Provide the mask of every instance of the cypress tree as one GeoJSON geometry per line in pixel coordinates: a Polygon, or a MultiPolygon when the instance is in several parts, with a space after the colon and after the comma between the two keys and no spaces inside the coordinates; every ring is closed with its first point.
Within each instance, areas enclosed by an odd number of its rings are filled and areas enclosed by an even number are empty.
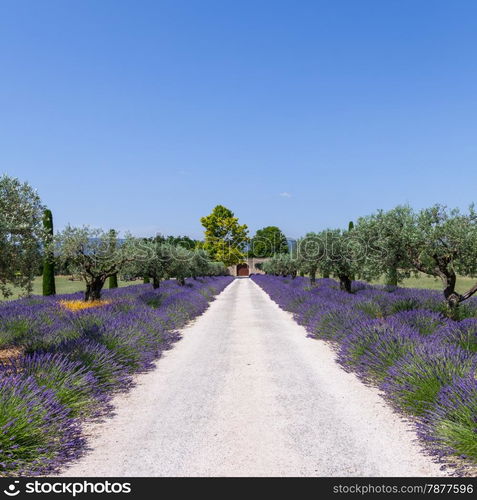
{"type": "Polygon", "coordinates": [[[51,210],[45,209],[43,216],[43,224],[46,235],[46,240],[47,244],[44,251],[43,274],[42,291],[45,296],[56,294],[55,279],[55,266],[53,249],[48,246],[52,243],[53,235],[53,219],[51,210]]]}
{"type": "MultiPolygon", "coordinates": [[[[110,248],[113,253],[116,247],[116,239],[117,235],[116,230],[112,229],[109,231],[110,241],[110,248]]],[[[110,289],[114,288],[118,288],[118,283],[117,274],[113,274],[115,275],[110,276],[108,281],[110,289]]]]}
{"type": "Polygon", "coordinates": [[[118,288],[118,283],[117,274],[115,274],[109,277],[109,288],[118,288]]]}
{"type": "MultiPolygon", "coordinates": [[[[351,232],[354,228],[354,222],[352,221],[350,221],[348,227],[348,231],[351,232]]],[[[355,276],[353,275],[352,275],[349,277],[351,281],[353,281],[355,280],[355,276]]]]}

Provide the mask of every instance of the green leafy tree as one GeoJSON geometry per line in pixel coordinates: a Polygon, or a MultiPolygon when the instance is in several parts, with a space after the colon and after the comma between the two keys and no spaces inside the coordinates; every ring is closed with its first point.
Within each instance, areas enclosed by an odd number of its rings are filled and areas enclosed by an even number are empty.
{"type": "Polygon", "coordinates": [[[192,255],[191,264],[191,274],[194,279],[197,279],[197,277],[210,275],[211,271],[211,261],[210,256],[206,250],[200,248],[193,251],[192,255]]]}
{"type": "Polygon", "coordinates": [[[443,282],[443,294],[451,310],[477,293],[477,283],[460,295],[456,290],[457,274],[473,277],[477,277],[477,214],[473,205],[469,209],[468,214],[463,214],[458,209],[448,210],[445,206],[436,205],[413,215],[413,225],[405,226],[401,231],[408,231],[404,238],[407,242],[404,250],[408,260],[415,270],[437,277],[443,282]]]}
{"type": "Polygon", "coordinates": [[[440,279],[443,285],[443,295],[452,312],[459,304],[473,296],[477,291],[477,284],[469,288],[465,293],[461,294],[456,291],[457,274],[473,277],[477,277],[477,213],[472,205],[467,213],[462,213],[457,209],[450,210],[440,204],[417,212],[406,206],[397,207],[387,212],[379,212],[371,216],[361,219],[358,225],[363,238],[371,242],[365,266],[371,275],[386,274],[389,283],[396,284],[412,273],[424,273],[440,279]]]}
{"type": "Polygon", "coordinates": [[[325,277],[332,275],[339,279],[341,289],[351,293],[351,285],[355,275],[362,272],[364,254],[361,243],[354,230],[352,231],[344,231],[337,229],[330,229],[317,233],[308,233],[303,239],[299,240],[297,252],[298,268],[300,272],[309,275],[311,284],[315,283],[316,275],[318,271],[325,277]]]}
{"type": "Polygon", "coordinates": [[[363,262],[365,255],[365,250],[356,235],[354,231],[345,231],[338,229],[329,229],[322,232],[319,236],[323,243],[324,252],[319,264],[321,268],[326,270],[339,280],[341,289],[347,292],[351,293],[351,288],[355,275],[360,275],[363,271],[363,262]]]}
{"type": "MultiPolygon", "coordinates": [[[[173,259],[174,246],[157,238],[150,240],[137,240],[138,249],[136,254],[141,256],[131,264],[134,268],[133,274],[144,277],[144,283],[152,283],[154,289],[159,288],[161,281],[171,278],[173,273],[172,259],[173,259]]],[[[128,270],[132,266],[128,266],[128,270]]]]}
{"type": "Polygon", "coordinates": [[[414,245],[413,241],[416,230],[416,216],[409,206],[399,206],[391,210],[387,211],[380,210],[374,214],[359,219],[355,231],[357,235],[366,246],[365,274],[367,279],[376,279],[383,275],[387,285],[395,287],[404,279],[410,277],[414,269],[408,250],[414,245]]]}
{"type": "Polygon", "coordinates": [[[171,258],[169,262],[169,276],[177,279],[178,284],[182,286],[185,285],[185,279],[193,275],[194,253],[179,245],[176,246],[170,245],[170,252],[171,258]]]}
{"type": "Polygon", "coordinates": [[[298,260],[289,254],[277,254],[268,260],[263,263],[262,267],[263,271],[269,274],[279,275],[285,277],[290,275],[293,279],[296,278],[298,271],[298,260]]]}
{"type": "Polygon", "coordinates": [[[101,291],[107,278],[121,272],[126,265],[138,258],[135,239],[128,235],[122,242],[117,241],[113,247],[110,232],[105,232],[99,229],[92,229],[86,226],[78,228],[69,226],[55,238],[60,261],[67,261],[72,272],[82,277],[86,284],[84,300],[88,301],[101,300],[101,291]]]}
{"type": "Polygon", "coordinates": [[[248,229],[246,225],[240,225],[232,211],[221,205],[217,205],[210,215],[201,218],[201,222],[205,229],[205,242],[204,247],[215,261],[223,262],[225,266],[230,266],[242,263],[245,257],[244,251],[245,247],[249,241],[248,234],[248,229]]]}
{"type": "Polygon", "coordinates": [[[194,250],[197,246],[197,241],[190,238],[191,237],[185,236],[174,236],[170,235],[165,238],[165,242],[166,242],[174,246],[181,246],[189,250],[194,250]]]}
{"type": "Polygon", "coordinates": [[[277,254],[287,254],[289,251],[287,239],[280,229],[275,226],[267,226],[257,231],[251,242],[249,254],[251,257],[262,258],[272,257],[277,254]]]}
{"type": "Polygon", "coordinates": [[[44,234],[44,245],[43,268],[43,272],[42,287],[43,295],[47,296],[56,294],[55,277],[55,260],[53,246],[54,231],[53,224],[53,218],[51,210],[45,209],[43,218],[44,234]]]}
{"type": "Polygon", "coordinates": [[[297,249],[296,247],[298,269],[301,274],[309,276],[311,285],[316,282],[316,276],[322,262],[324,251],[324,244],[319,234],[313,232],[309,232],[302,238],[297,241],[297,249]]]}
{"type": "Polygon", "coordinates": [[[0,179],[0,291],[6,298],[12,294],[11,285],[22,288],[26,294],[31,294],[33,280],[40,265],[42,257],[39,250],[43,239],[43,214],[44,208],[38,195],[28,183],[23,183],[17,179],[4,174],[0,179]]]}

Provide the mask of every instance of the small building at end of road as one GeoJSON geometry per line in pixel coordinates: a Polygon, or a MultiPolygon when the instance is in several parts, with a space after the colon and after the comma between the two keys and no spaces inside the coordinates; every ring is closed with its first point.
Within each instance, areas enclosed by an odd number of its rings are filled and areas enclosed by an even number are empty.
{"type": "Polygon", "coordinates": [[[265,258],[247,258],[243,263],[236,265],[228,267],[229,274],[232,276],[237,276],[244,277],[248,276],[252,274],[265,274],[261,269],[261,264],[269,259],[265,258]]]}

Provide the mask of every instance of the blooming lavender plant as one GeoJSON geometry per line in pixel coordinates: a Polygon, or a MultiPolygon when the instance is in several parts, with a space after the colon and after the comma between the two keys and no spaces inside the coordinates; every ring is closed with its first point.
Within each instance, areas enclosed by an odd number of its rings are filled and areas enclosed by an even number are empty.
{"type": "Polygon", "coordinates": [[[470,458],[477,462],[477,372],[471,371],[466,376],[455,379],[452,384],[445,386],[438,395],[437,402],[432,409],[428,412],[427,417],[419,426],[419,432],[422,438],[428,442],[437,454],[441,455],[445,452],[460,454],[463,458],[470,458]]]}
{"type": "Polygon", "coordinates": [[[0,475],[29,475],[52,472],[62,463],[79,456],[84,445],[78,420],[71,417],[70,411],[59,403],[54,391],[38,385],[32,377],[27,377],[22,374],[3,375],[0,380],[0,475]]]}
{"type": "Polygon", "coordinates": [[[100,396],[97,386],[97,381],[93,374],[80,362],[70,360],[67,356],[61,353],[35,353],[23,356],[0,365],[0,378],[10,374],[34,379],[40,387],[44,387],[53,391],[60,404],[69,409],[72,416],[89,416],[100,402],[100,396]]]}
{"type": "Polygon", "coordinates": [[[445,386],[452,383],[456,378],[466,375],[475,364],[476,359],[472,354],[458,347],[436,343],[424,343],[417,348],[400,359],[390,368],[382,387],[390,396],[390,400],[406,411],[419,416],[430,410],[435,403],[439,391],[445,386]]]}
{"type": "Polygon", "coordinates": [[[0,304],[0,348],[18,347],[26,353],[18,358],[2,363],[0,371],[0,475],[46,473],[55,469],[67,460],[77,457],[84,444],[80,433],[82,419],[105,413],[109,409],[108,401],[113,393],[131,387],[131,374],[151,368],[155,360],[179,338],[177,330],[206,309],[210,300],[231,282],[231,277],[222,276],[187,280],[186,286],[179,286],[175,280],[165,281],[159,290],[153,290],[147,285],[137,285],[104,291],[104,302],[88,309],[71,310],[63,303],[81,298],[81,294],[60,295],[55,297],[35,297],[0,304]]]}
{"type": "Polygon", "coordinates": [[[354,282],[351,294],[340,291],[338,283],[330,279],[317,280],[313,287],[305,277],[291,280],[269,275],[255,275],[251,278],[267,292],[280,307],[292,312],[296,321],[305,327],[312,336],[339,344],[337,359],[346,370],[355,372],[365,381],[379,386],[396,409],[418,417],[420,435],[437,454],[460,454],[477,462],[477,409],[476,405],[477,387],[475,368],[477,360],[477,299],[470,299],[453,319],[449,318],[447,305],[442,302],[441,294],[436,291],[377,286],[354,282]]]}

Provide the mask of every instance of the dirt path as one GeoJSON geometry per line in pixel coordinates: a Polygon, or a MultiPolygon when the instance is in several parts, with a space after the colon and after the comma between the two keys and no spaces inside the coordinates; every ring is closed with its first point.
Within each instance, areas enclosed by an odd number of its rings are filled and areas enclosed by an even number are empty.
{"type": "Polygon", "coordinates": [[[115,401],[117,416],[91,428],[90,453],[63,473],[72,476],[367,476],[443,476],[438,466],[421,452],[409,425],[404,422],[385,405],[376,390],[366,387],[351,374],[344,372],[334,361],[334,355],[326,343],[307,338],[305,330],[294,322],[289,314],[279,309],[262,290],[249,279],[237,279],[223,292],[202,317],[184,330],[184,338],[161,359],[154,371],[138,377],[138,386],[128,394],[119,396],[115,401]]]}

